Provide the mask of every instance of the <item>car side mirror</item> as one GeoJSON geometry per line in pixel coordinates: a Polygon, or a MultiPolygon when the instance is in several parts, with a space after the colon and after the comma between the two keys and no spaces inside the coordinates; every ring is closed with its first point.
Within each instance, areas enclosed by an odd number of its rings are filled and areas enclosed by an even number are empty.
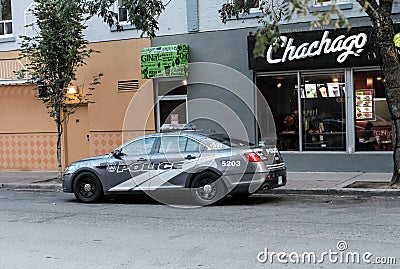
{"type": "Polygon", "coordinates": [[[122,158],[120,157],[124,155],[121,151],[120,149],[115,149],[117,150],[112,151],[112,154],[115,158],[120,159],[122,158]]]}

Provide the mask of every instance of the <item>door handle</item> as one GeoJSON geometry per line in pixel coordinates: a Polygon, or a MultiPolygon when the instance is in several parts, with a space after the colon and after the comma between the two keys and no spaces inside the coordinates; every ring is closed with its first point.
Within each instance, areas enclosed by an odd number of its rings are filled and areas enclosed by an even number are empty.
{"type": "Polygon", "coordinates": [[[198,158],[197,157],[192,155],[188,155],[183,159],[190,160],[198,158]]]}
{"type": "Polygon", "coordinates": [[[136,161],[143,162],[148,160],[144,158],[140,158],[136,161]]]}

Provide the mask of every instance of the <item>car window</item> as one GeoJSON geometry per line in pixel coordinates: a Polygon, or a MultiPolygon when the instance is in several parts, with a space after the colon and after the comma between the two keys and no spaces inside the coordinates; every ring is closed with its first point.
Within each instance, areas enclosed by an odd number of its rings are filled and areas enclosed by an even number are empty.
{"type": "Polygon", "coordinates": [[[250,146],[254,146],[254,144],[249,142],[244,141],[237,139],[232,138],[224,134],[214,134],[212,135],[208,135],[208,137],[217,141],[227,146],[232,147],[239,147],[250,146]]]}
{"type": "Polygon", "coordinates": [[[186,137],[174,136],[163,136],[161,139],[160,147],[159,149],[159,153],[172,153],[181,152],[185,151],[186,141],[187,143],[187,139],[186,137]]]}
{"type": "Polygon", "coordinates": [[[160,148],[159,149],[159,153],[170,153],[187,152],[200,151],[200,147],[199,143],[193,140],[183,136],[165,136],[161,138],[160,148]]]}
{"type": "Polygon", "coordinates": [[[146,155],[151,153],[151,150],[156,139],[155,137],[147,137],[149,138],[140,139],[133,142],[127,145],[121,149],[121,151],[124,155],[129,156],[142,155],[146,155]]]}
{"type": "Polygon", "coordinates": [[[186,145],[185,151],[190,152],[200,151],[200,144],[197,142],[191,139],[188,139],[186,145]]]}

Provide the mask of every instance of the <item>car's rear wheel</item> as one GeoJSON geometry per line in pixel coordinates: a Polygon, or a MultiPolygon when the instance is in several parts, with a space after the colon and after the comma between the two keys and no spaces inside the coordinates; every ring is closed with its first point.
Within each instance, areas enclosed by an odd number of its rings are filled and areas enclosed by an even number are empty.
{"type": "Polygon", "coordinates": [[[193,199],[195,204],[200,206],[212,204],[218,201],[223,198],[226,194],[226,189],[224,184],[222,180],[218,175],[210,171],[206,171],[199,174],[194,177],[191,186],[191,195],[193,199]]]}
{"type": "Polygon", "coordinates": [[[102,198],[103,193],[102,186],[99,179],[93,174],[89,172],[84,172],[80,174],[79,174],[75,180],[73,185],[73,189],[75,196],[79,201],[83,202],[90,203],[98,201],[102,198]]]}

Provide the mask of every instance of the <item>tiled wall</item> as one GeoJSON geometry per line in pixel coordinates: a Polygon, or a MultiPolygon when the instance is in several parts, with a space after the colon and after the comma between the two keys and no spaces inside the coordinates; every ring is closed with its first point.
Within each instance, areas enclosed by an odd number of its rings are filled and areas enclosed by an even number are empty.
{"type": "MultiPolygon", "coordinates": [[[[91,156],[103,155],[109,153],[118,147],[123,143],[127,142],[127,141],[136,137],[144,134],[143,131],[126,131],[122,132],[91,132],[90,139],[91,143],[90,147],[90,151],[91,156]]],[[[147,131],[146,133],[155,132],[153,131],[147,131]]]]}
{"type": "Polygon", "coordinates": [[[57,170],[57,162],[56,151],[57,135],[54,133],[30,133],[28,134],[0,134],[0,169],[15,170],[57,170]]]}
{"type": "Polygon", "coordinates": [[[91,156],[93,156],[105,154],[110,152],[116,148],[120,145],[121,145],[121,141],[122,137],[121,132],[93,132],[90,136],[91,146],[90,144],[91,153],[90,151],[91,156]]]}

